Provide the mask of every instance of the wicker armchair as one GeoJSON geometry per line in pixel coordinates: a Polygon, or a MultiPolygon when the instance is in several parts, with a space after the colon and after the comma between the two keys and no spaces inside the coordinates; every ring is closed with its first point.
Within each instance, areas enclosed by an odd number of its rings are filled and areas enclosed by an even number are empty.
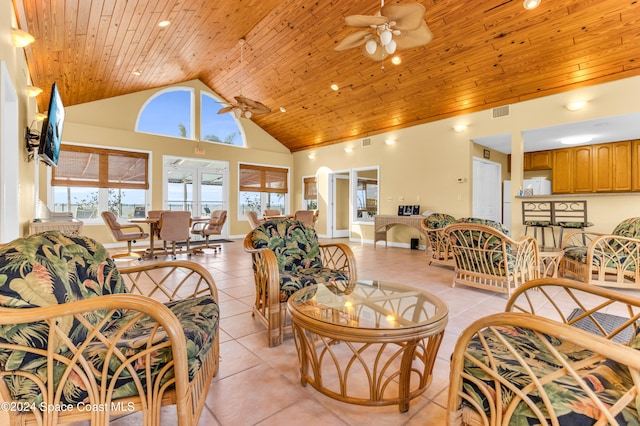
{"type": "Polygon", "coordinates": [[[624,288],[640,289],[640,217],[623,220],[610,234],[601,234],[583,231],[577,231],[569,234],[562,240],[562,248],[564,252],[560,267],[560,271],[563,276],[574,277],[586,283],[591,284],[624,288]]]}
{"type": "Polygon", "coordinates": [[[443,232],[445,227],[457,221],[453,216],[441,213],[433,213],[421,221],[421,226],[428,237],[431,249],[431,255],[429,260],[429,264],[437,264],[455,267],[455,260],[453,254],[450,249],[449,241],[443,232]]]}
{"type": "Polygon", "coordinates": [[[513,289],[527,281],[538,278],[540,273],[540,269],[537,244],[535,238],[527,235],[515,241],[508,236],[508,231],[500,223],[489,220],[474,218],[463,218],[445,228],[444,233],[449,239],[450,249],[454,255],[455,261],[455,273],[453,285],[460,284],[502,293],[510,295],[513,289]]]}
{"type": "Polygon", "coordinates": [[[640,339],[638,324],[640,320],[640,298],[566,279],[545,278],[530,282],[516,289],[506,305],[506,313],[494,314],[478,320],[469,326],[458,339],[451,361],[448,407],[448,425],[504,425],[508,424],[581,425],[637,425],[640,421],[637,400],[640,389],[640,339]]]}
{"type": "Polygon", "coordinates": [[[256,296],[253,314],[267,327],[269,347],[276,346],[282,343],[285,332],[290,330],[286,304],[289,297],[297,290],[321,282],[331,282],[336,286],[347,290],[355,285],[357,279],[356,274],[355,258],[349,246],[340,243],[319,244],[315,229],[305,226],[302,222],[290,219],[269,220],[256,227],[244,239],[244,250],[252,255],[254,275],[256,287],[256,296]]]}
{"type": "Polygon", "coordinates": [[[219,347],[218,332],[219,313],[215,283],[206,269],[192,262],[161,262],[118,269],[102,245],[93,240],[52,231],[12,241],[0,248],[0,394],[4,401],[15,403],[22,411],[9,411],[12,424],[36,424],[49,425],[86,420],[92,425],[106,425],[113,416],[141,411],[143,425],[159,425],[161,405],[176,405],[179,425],[196,425],[204,405],[208,388],[218,368],[219,347]]]}

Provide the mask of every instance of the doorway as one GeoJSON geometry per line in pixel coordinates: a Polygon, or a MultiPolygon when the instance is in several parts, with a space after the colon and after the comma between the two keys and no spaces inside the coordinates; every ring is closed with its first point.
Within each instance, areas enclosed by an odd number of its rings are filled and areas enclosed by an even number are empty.
{"type": "MultiPolygon", "coordinates": [[[[190,211],[193,217],[208,217],[211,211],[218,210],[228,210],[228,163],[220,161],[189,159],[165,156],[163,160],[163,209],[181,211],[190,211]]],[[[225,225],[222,236],[226,237],[227,230],[225,225]]]]}
{"type": "Polygon", "coordinates": [[[350,211],[350,175],[349,171],[342,171],[329,174],[329,210],[331,213],[328,218],[328,229],[331,238],[340,238],[349,237],[350,211]]]}
{"type": "Polygon", "coordinates": [[[502,205],[501,182],[502,181],[501,164],[484,159],[473,157],[473,178],[472,195],[473,199],[472,208],[472,216],[479,218],[493,220],[497,222],[501,222],[502,216],[502,205]]]}

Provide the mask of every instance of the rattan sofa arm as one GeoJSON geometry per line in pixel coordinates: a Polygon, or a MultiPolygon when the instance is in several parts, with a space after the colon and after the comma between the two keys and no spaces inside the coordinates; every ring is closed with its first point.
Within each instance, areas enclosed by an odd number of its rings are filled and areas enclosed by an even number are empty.
{"type": "Polygon", "coordinates": [[[592,240],[604,234],[595,232],[587,231],[579,231],[573,231],[568,233],[564,236],[560,246],[563,249],[570,246],[584,246],[583,241],[586,241],[586,245],[588,246],[592,240]]]}

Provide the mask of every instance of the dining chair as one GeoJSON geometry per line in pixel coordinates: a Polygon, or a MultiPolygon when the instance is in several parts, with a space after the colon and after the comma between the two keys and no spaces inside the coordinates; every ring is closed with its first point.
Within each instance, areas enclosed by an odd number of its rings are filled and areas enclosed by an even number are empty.
{"type": "Polygon", "coordinates": [[[175,260],[176,257],[176,247],[178,242],[186,242],[186,247],[187,255],[191,255],[190,248],[191,212],[184,211],[163,211],[160,216],[159,227],[159,236],[165,243],[170,242],[171,244],[171,249],[170,253],[175,260]]]}
{"type": "Polygon", "coordinates": [[[114,239],[119,242],[127,241],[127,253],[118,253],[111,256],[114,257],[128,257],[141,258],[140,254],[133,252],[132,247],[132,243],[140,239],[145,239],[149,236],[138,224],[123,224],[119,223],[114,213],[110,211],[103,211],[101,215],[105,223],[111,232],[114,239]]]}
{"type": "Polygon", "coordinates": [[[254,229],[258,226],[265,222],[265,220],[263,219],[259,219],[256,212],[252,211],[247,211],[245,214],[250,224],[252,229],[254,229]]]}
{"type": "Polygon", "coordinates": [[[213,210],[208,222],[193,222],[191,230],[191,234],[203,236],[205,239],[205,245],[207,248],[211,248],[217,251],[221,249],[221,244],[217,244],[209,245],[209,237],[212,235],[221,235],[227,216],[227,210],[213,210]]]}

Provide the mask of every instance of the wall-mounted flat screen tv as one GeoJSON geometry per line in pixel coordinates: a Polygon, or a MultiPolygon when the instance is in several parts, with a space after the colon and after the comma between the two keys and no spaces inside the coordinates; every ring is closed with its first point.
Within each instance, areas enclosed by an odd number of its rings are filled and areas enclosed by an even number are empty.
{"type": "Polygon", "coordinates": [[[64,108],[56,83],[52,84],[47,118],[43,122],[38,151],[39,158],[48,165],[56,166],[58,162],[62,134],[65,115],[64,108]]]}

